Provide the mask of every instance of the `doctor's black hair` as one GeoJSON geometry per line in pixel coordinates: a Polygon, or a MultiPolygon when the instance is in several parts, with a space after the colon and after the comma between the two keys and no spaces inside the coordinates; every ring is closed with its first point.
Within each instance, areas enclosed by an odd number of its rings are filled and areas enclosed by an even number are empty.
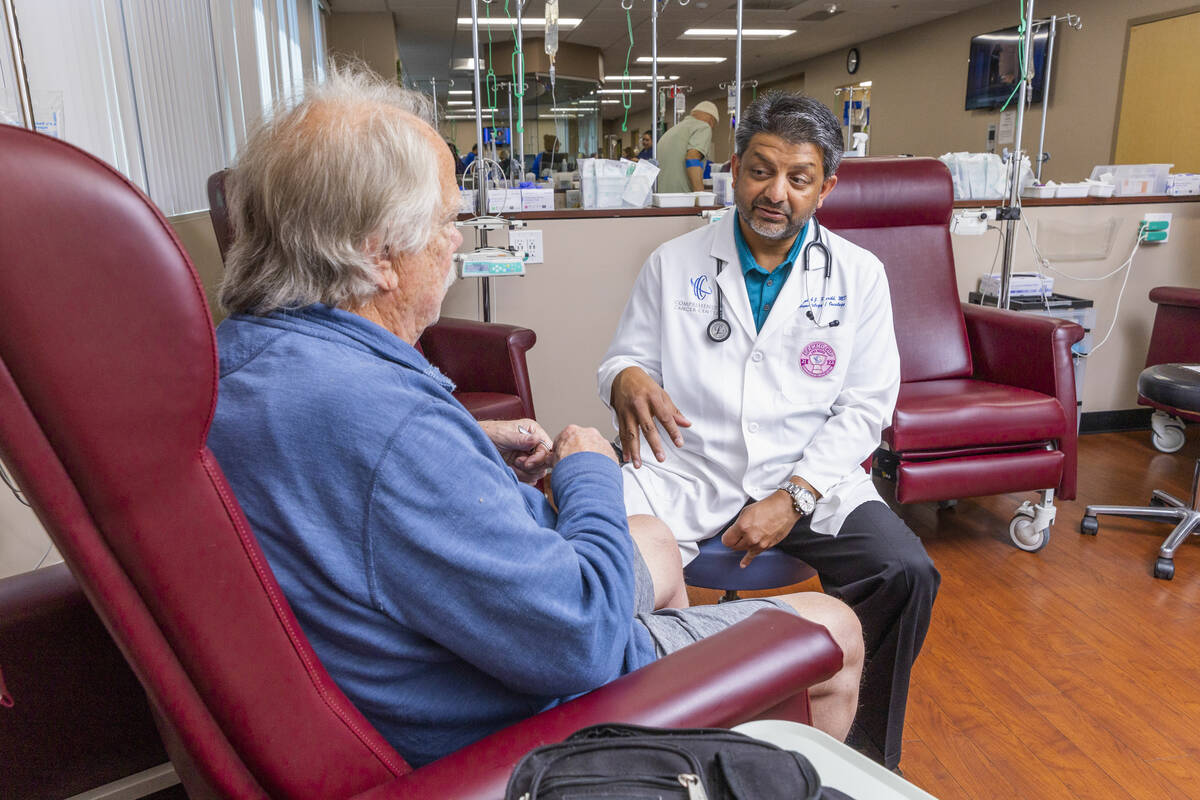
{"type": "Polygon", "coordinates": [[[744,154],[753,136],[758,133],[771,133],[793,144],[812,144],[821,150],[825,179],[835,174],[840,164],[844,149],[844,141],[840,123],[827,106],[812,97],[799,93],[772,90],[761,95],[744,110],[735,133],[735,151],[739,158],[744,154]]]}

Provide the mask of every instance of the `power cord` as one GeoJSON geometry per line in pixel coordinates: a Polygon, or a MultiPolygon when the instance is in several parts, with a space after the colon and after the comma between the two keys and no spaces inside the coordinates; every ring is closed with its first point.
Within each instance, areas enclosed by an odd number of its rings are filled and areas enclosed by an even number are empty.
{"type": "Polygon", "coordinates": [[[1145,240],[1145,232],[1138,232],[1133,247],[1128,256],[1119,266],[1102,276],[1092,277],[1073,275],[1055,267],[1048,259],[1044,257],[1038,248],[1026,217],[1022,216],[1022,221],[1036,261],[1040,267],[1071,279],[1081,281],[1101,281],[1110,278],[1125,269],[1125,273],[1112,319],[1109,327],[1101,341],[1090,349],[1087,354],[1078,354],[1086,358],[1099,350],[1108,340],[1114,330],[1123,298],[1132,269],[1132,263],[1141,243],[1145,240]]]}
{"type": "MultiPolygon", "coordinates": [[[[17,500],[23,505],[31,508],[31,504],[26,500],[23,494],[14,481],[5,469],[3,464],[0,462],[0,482],[3,482],[9,489],[17,500]]],[[[50,544],[45,552],[33,568],[33,570],[40,569],[53,551],[54,545],[50,544]]]]}

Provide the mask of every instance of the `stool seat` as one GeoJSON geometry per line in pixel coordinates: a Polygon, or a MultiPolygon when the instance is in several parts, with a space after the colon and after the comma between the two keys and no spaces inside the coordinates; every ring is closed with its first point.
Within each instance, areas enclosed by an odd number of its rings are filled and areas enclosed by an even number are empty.
{"type": "Polygon", "coordinates": [[[775,548],[769,549],[758,555],[744,570],[738,565],[746,552],[729,549],[723,544],[719,535],[699,542],[699,555],[684,568],[685,583],[694,587],[732,591],[773,589],[801,582],[815,575],[816,571],[806,563],[775,548]]]}
{"type": "Polygon", "coordinates": [[[1193,414],[1200,414],[1200,365],[1190,364],[1170,363],[1148,367],[1140,373],[1137,386],[1139,395],[1151,405],[1165,406],[1193,414]]]}

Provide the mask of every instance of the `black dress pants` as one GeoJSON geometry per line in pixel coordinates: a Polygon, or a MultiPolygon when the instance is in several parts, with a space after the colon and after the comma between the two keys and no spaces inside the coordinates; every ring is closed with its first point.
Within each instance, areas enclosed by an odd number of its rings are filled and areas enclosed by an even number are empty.
{"type": "Polygon", "coordinates": [[[903,729],[911,669],[925,638],[941,577],[918,538],[884,502],[870,501],[856,508],[846,519],[837,537],[812,533],[807,519],[801,520],[777,547],[811,565],[818,573],[825,592],[844,601],[854,609],[864,630],[865,658],[859,710],[847,743],[891,769],[900,762],[903,729]]]}

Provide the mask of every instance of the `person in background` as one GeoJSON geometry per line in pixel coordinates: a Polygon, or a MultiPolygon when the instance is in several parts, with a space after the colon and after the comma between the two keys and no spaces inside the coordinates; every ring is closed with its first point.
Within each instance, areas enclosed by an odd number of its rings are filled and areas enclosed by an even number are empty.
{"type": "Polygon", "coordinates": [[[219,326],[220,392],[208,440],[284,594],[322,664],[354,704],[412,767],[424,765],[501,728],[608,682],[768,607],[796,613],[827,627],[843,652],[843,668],[809,691],[815,725],[843,737],[855,713],[862,662],[861,630],[848,606],[815,592],[688,609],[677,548],[666,527],[651,518],[628,519],[621,497],[621,473],[611,445],[594,429],[569,425],[553,439],[532,419],[478,422],[452,395],[453,384],[415,348],[423,331],[438,319],[462,238],[455,224],[459,201],[450,155],[428,122],[430,105],[424,96],[363,73],[331,70],[326,80],[252,134],[229,178],[229,213],[237,234],[228,255],[219,301],[230,314],[219,326]],[[553,503],[532,485],[553,466],[553,503]]]}
{"type": "Polygon", "coordinates": [[[632,147],[626,146],[622,153],[622,158],[629,160],[635,160],[636,157],[633,151],[632,147]]]}
{"type": "Polygon", "coordinates": [[[641,134],[640,143],[641,148],[637,154],[637,159],[649,159],[653,158],[653,139],[650,131],[646,131],[641,134]]]}
{"type": "Polygon", "coordinates": [[[660,171],[658,178],[658,191],[666,193],[702,191],[704,162],[711,150],[713,130],[719,119],[719,112],[711,101],[702,101],[695,106],[690,114],[661,136],[657,146],[660,171]]]}
{"type": "Polygon", "coordinates": [[[451,140],[446,140],[446,143],[449,147],[454,164],[455,172],[456,175],[461,175],[465,172],[466,168],[458,152],[456,145],[451,140]]]}
{"type": "Polygon", "coordinates": [[[472,148],[470,153],[462,157],[462,161],[464,169],[469,168],[471,164],[475,161],[478,155],[478,144],[472,146],[472,148]]]}

